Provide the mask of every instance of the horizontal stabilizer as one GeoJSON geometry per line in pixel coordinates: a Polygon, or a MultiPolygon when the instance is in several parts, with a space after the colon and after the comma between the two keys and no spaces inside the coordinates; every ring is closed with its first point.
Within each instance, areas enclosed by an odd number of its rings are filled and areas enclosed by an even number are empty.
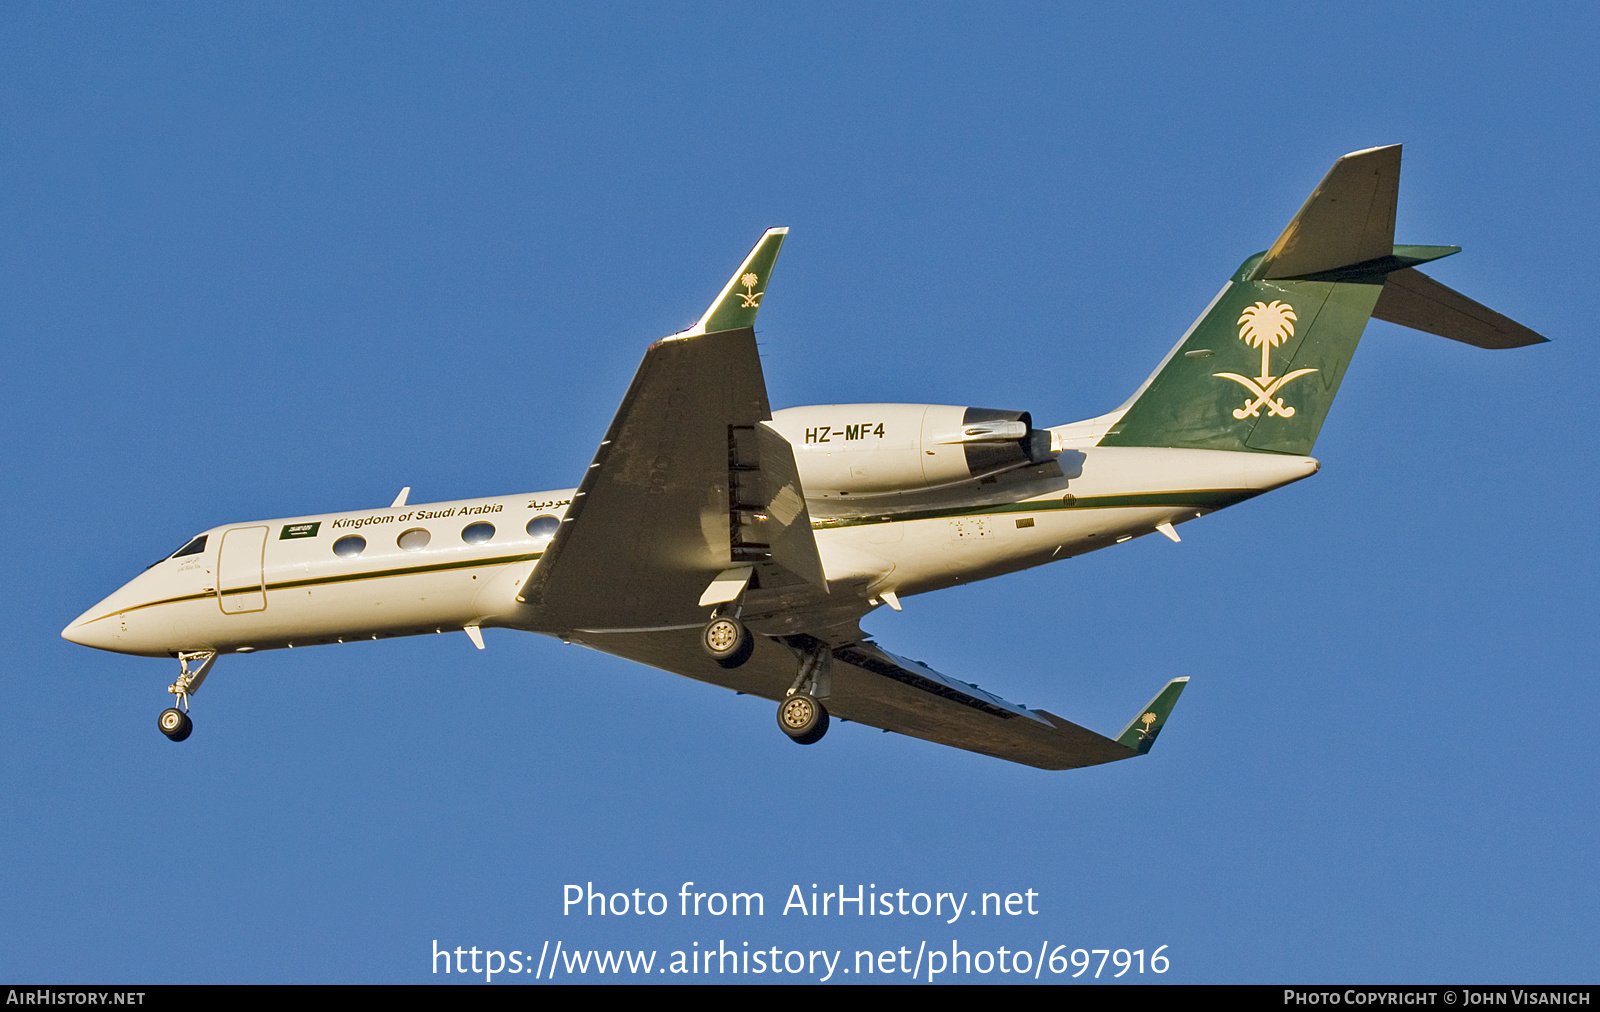
{"type": "Polygon", "coordinates": [[[1374,318],[1487,349],[1504,349],[1544,343],[1548,340],[1530,329],[1430,278],[1413,267],[1389,273],[1372,314],[1374,318]]]}
{"type": "Polygon", "coordinates": [[[1338,159],[1255,269],[1250,280],[1282,279],[1314,274],[1389,256],[1393,245],[1401,156],[1401,144],[1353,152],[1338,159]]]}
{"type": "Polygon", "coordinates": [[[1118,743],[1135,750],[1140,755],[1147,754],[1190,678],[1186,676],[1172,679],[1124,730],[1117,738],[1118,743]]]}

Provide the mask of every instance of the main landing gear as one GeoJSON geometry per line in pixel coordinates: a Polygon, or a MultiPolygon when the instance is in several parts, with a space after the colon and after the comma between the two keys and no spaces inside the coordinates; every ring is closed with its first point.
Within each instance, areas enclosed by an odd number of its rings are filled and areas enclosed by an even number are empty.
{"type": "MultiPolygon", "coordinates": [[[[829,727],[830,717],[822,701],[831,694],[831,672],[832,650],[827,643],[808,634],[783,638],[798,659],[798,674],[781,701],[777,713],[777,722],[783,733],[799,744],[811,744],[821,740],[829,727]]],[[[736,616],[737,612],[725,612],[720,608],[714,612],[702,632],[701,643],[704,650],[724,668],[738,668],[749,660],[754,650],[755,637],[736,616]]]]}
{"type": "Polygon", "coordinates": [[[796,743],[804,745],[818,742],[825,734],[829,725],[830,717],[825,707],[814,697],[806,693],[797,693],[785,698],[779,705],[777,718],[780,729],[796,743]]]}
{"type": "Polygon", "coordinates": [[[739,667],[748,661],[754,650],[754,636],[736,617],[715,613],[703,630],[702,645],[708,654],[722,667],[730,669],[739,667]]]}
{"type": "Polygon", "coordinates": [[[799,673],[778,707],[777,721],[781,730],[797,744],[808,745],[819,741],[826,733],[831,719],[821,700],[831,694],[831,649],[826,643],[808,636],[788,638],[789,644],[799,657],[799,673]]]}
{"type": "Polygon", "coordinates": [[[178,705],[163,710],[158,719],[158,726],[162,733],[175,742],[180,742],[188,738],[194,728],[188,712],[190,695],[198,690],[218,656],[214,650],[179,652],[180,673],[176,682],[168,687],[168,692],[176,696],[178,705]],[[198,666],[192,670],[190,665],[198,661],[198,666]]]}

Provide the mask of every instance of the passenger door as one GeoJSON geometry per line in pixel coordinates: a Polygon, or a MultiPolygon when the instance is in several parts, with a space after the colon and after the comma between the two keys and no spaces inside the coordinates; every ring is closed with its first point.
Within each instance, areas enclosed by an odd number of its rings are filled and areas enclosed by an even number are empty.
{"type": "Polygon", "coordinates": [[[227,614],[246,613],[264,610],[266,606],[264,579],[264,549],[269,528],[264,526],[231,529],[224,533],[220,549],[217,590],[220,609],[227,614]]]}

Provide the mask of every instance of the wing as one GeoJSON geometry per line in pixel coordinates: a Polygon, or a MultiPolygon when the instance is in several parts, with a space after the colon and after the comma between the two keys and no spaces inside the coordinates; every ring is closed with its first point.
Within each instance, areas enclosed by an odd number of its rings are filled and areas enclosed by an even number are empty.
{"type": "Polygon", "coordinates": [[[709,614],[700,601],[720,575],[733,570],[764,586],[807,583],[825,595],[825,583],[791,448],[784,438],[765,424],[770,411],[752,326],[787,229],[771,229],[762,237],[696,326],[651,345],[549,548],[518,595],[530,608],[533,629],[564,635],[577,630],[701,628],[709,614]]]}
{"type": "Polygon", "coordinates": [[[517,597],[530,612],[526,627],[685,676],[775,700],[784,699],[807,658],[825,660],[814,690],[831,714],[841,718],[1042,768],[1063,769],[1115,761],[1147,752],[1186,679],[1176,680],[1115,740],[1045,712],[1029,709],[885,650],[863,636],[856,622],[869,606],[862,600],[830,599],[791,445],[773,427],[752,325],[786,229],[766,233],[694,328],[651,345],[554,538],[517,597]],[[746,620],[758,635],[751,657],[737,669],[722,668],[699,645],[709,606],[743,599],[746,620]]]}
{"type": "MultiPolygon", "coordinates": [[[[1127,759],[1148,752],[1189,678],[1172,679],[1116,738],[1106,737],[1046,711],[1030,709],[890,652],[863,637],[831,648],[831,686],[822,701],[831,716],[1043,769],[1062,770],[1127,759]]],[[[810,636],[758,637],[752,658],[736,669],[723,669],[699,648],[697,627],[691,630],[576,635],[574,642],[681,675],[772,700],[781,700],[795,681],[799,654],[818,645],[810,636]]]]}

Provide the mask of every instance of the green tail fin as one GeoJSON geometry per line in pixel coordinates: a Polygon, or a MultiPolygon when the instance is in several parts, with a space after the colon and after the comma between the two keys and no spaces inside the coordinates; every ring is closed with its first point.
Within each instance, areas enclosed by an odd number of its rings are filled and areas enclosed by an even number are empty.
{"type": "Polygon", "coordinates": [[[1247,260],[1208,312],[1100,442],[1109,446],[1155,446],[1309,453],[1383,286],[1383,275],[1363,281],[1249,280],[1265,254],[1247,260]]]}
{"type": "Polygon", "coordinates": [[[1543,341],[1537,335],[1409,269],[1459,251],[1459,247],[1394,246],[1393,236],[1400,161],[1400,145],[1355,152],[1339,159],[1270,249],[1247,260],[1102,437],[1099,445],[1172,447],[1309,454],[1369,318],[1377,306],[1379,317],[1485,347],[1507,347],[1543,341]]]}

